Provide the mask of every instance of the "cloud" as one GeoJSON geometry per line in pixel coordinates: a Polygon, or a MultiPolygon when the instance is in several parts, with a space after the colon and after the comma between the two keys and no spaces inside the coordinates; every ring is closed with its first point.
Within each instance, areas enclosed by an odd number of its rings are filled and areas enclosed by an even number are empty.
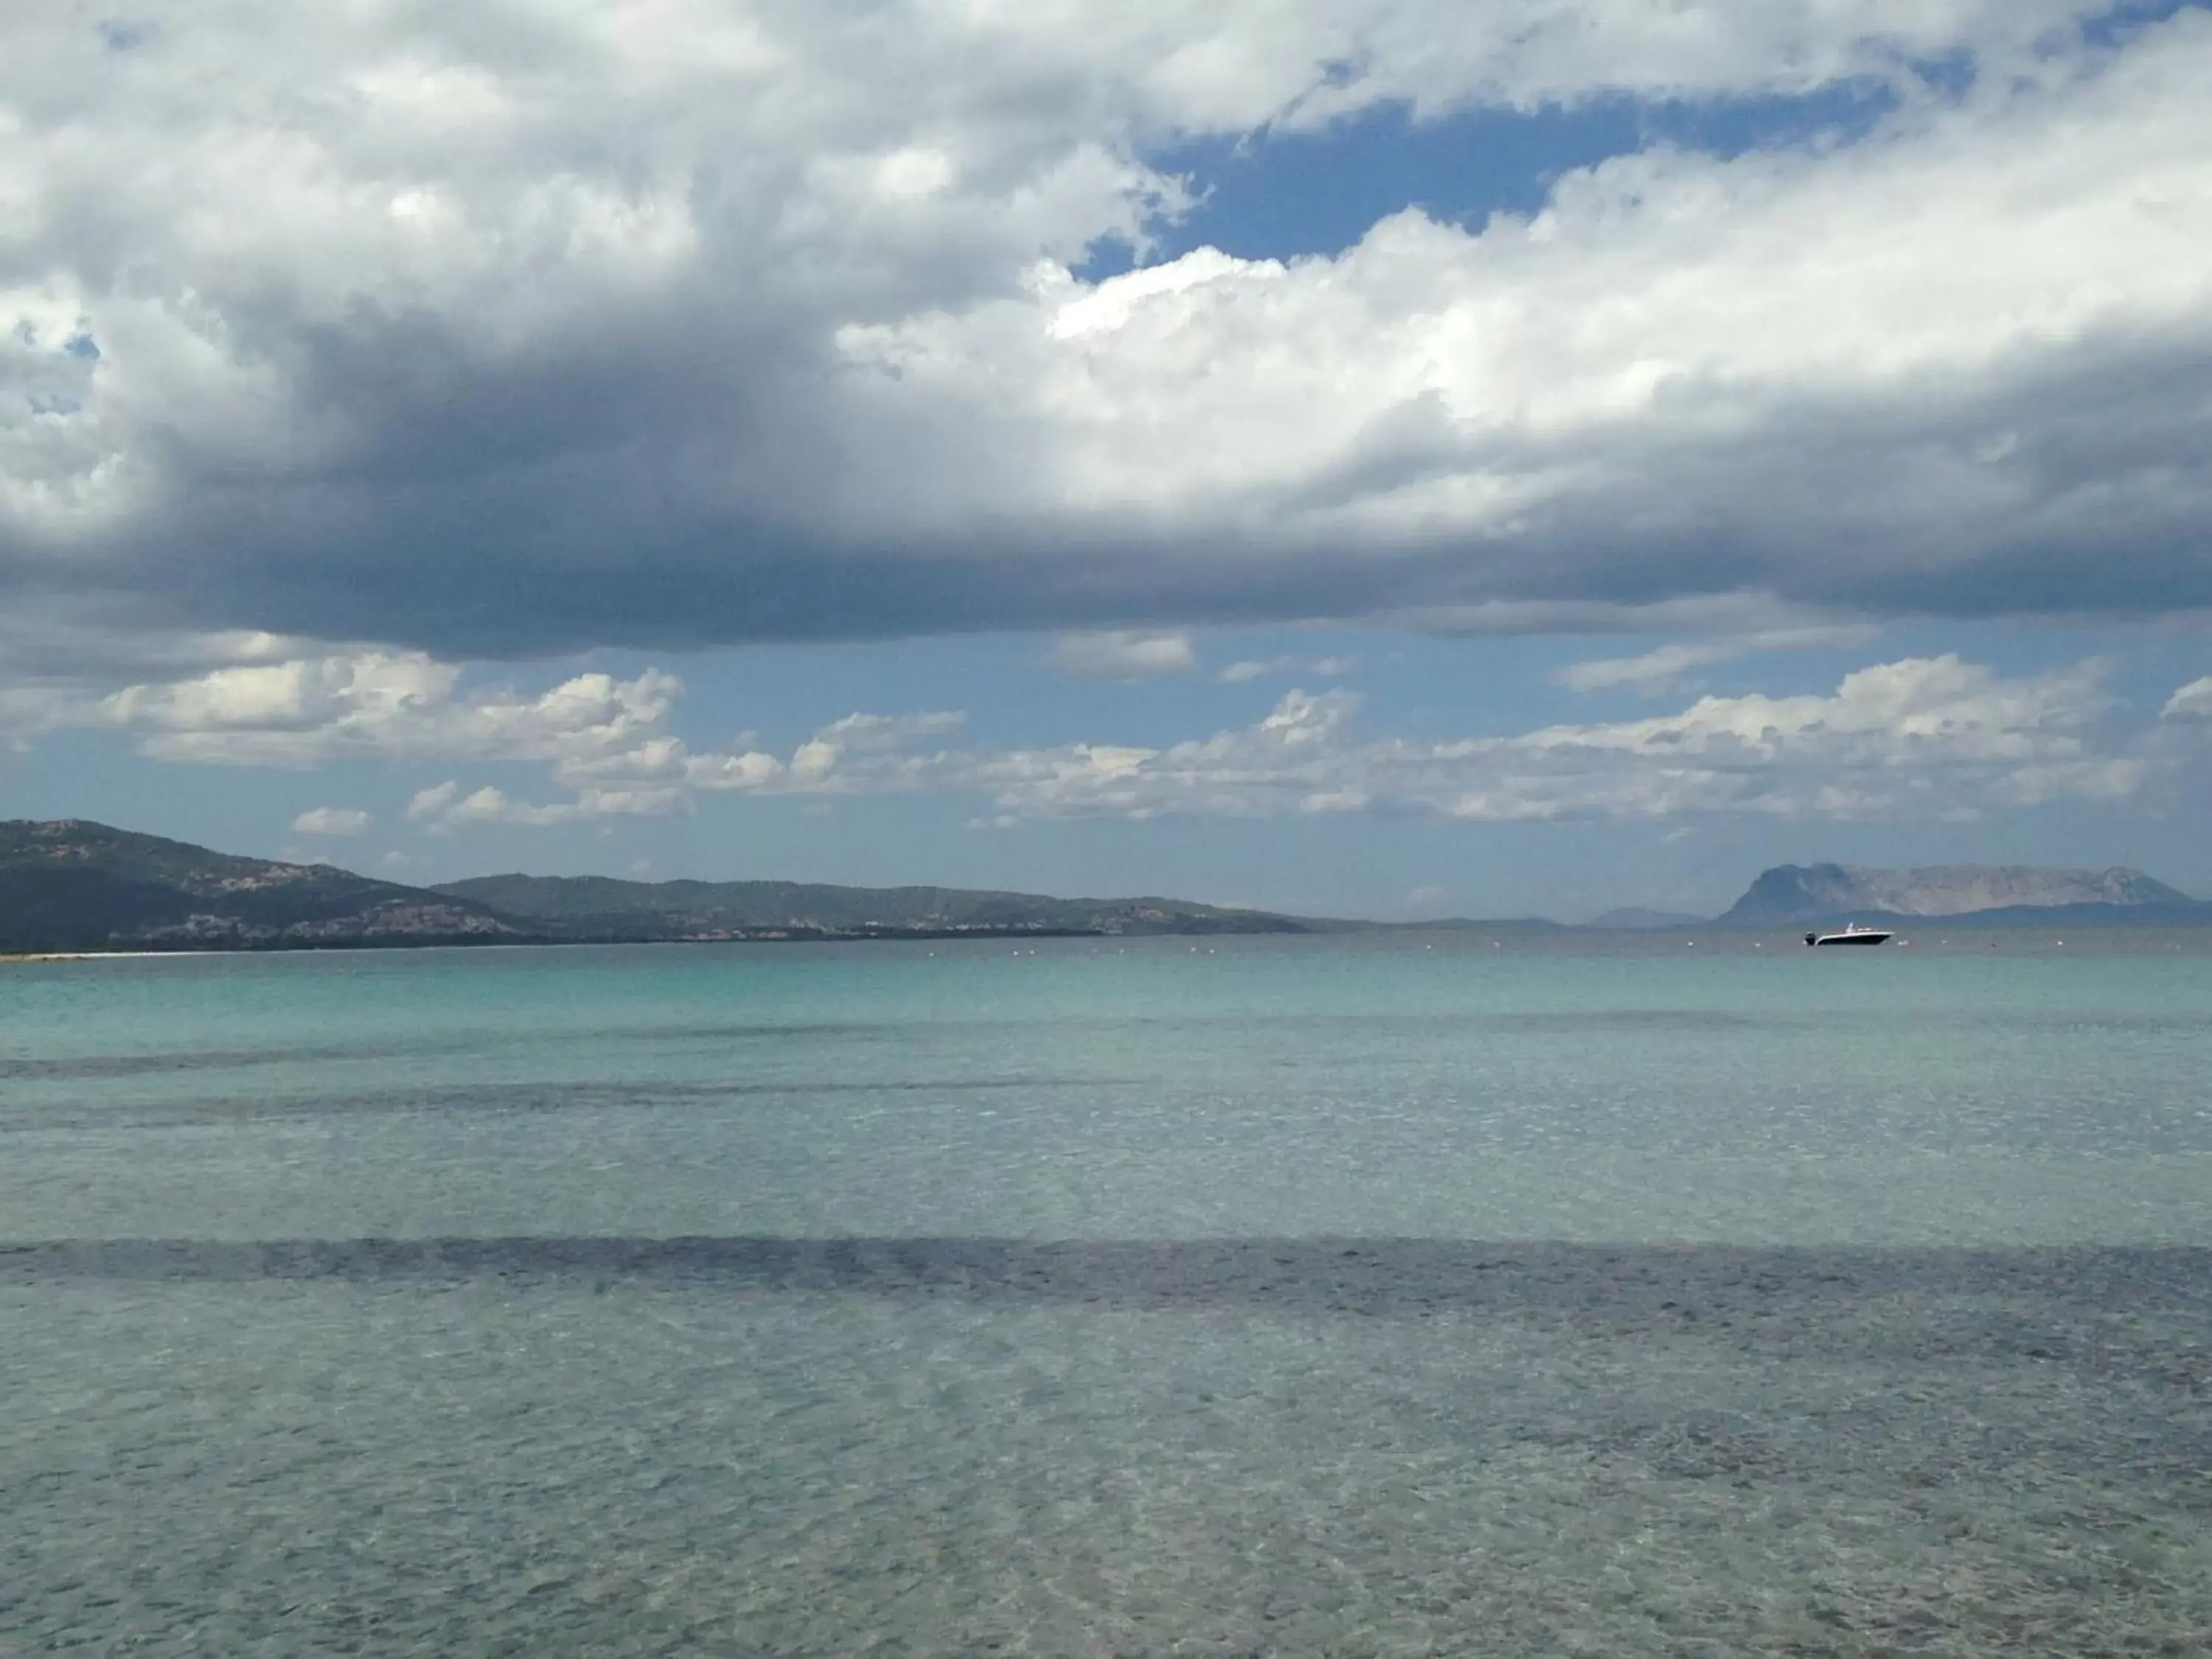
{"type": "Polygon", "coordinates": [[[573,800],[537,805],[513,799],[495,786],[484,786],[467,793],[453,781],[418,792],[410,802],[406,816],[437,834],[470,826],[489,824],[544,827],[606,818],[668,817],[690,811],[690,798],[683,789],[673,787],[616,789],[586,787],[573,800]]]}
{"type": "Polygon", "coordinates": [[[1305,675],[1321,678],[1340,678],[1354,672],[1358,659],[1347,656],[1326,656],[1316,658],[1282,656],[1264,659],[1241,659],[1224,666],[1216,677],[1224,684],[1240,684],[1263,678],[1285,675],[1305,675]]]}
{"type": "MultiPolygon", "coordinates": [[[[421,654],[372,651],[225,668],[99,693],[59,687],[0,695],[0,732],[13,709],[29,711],[11,727],[24,740],[43,731],[103,729],[129,734],[148,757],[181,763],[307,768],[339,757],[545,763],[549,778],[573,799],[534,804],[488,785],[466,793],[453,780],[416,793],[405,816],[441,830],[476,823],[546,825],[592,818],[666,815],[690,810],[694,792],[838,794],[922,785],[935,761],[915,751],[960,732],[967,716],[951,709],[890,714],[857,711],[818,729],[784,759],[752,747],[698,750],[665,728],[683,689],[676,677],[651,667],[628,679],[598,672],[572,676],[539,693],[467,683],[461,667],[421,654]]],[[[353,809],[319,808],[302,814],[295,827],[306,833],[353,834],[353,809]]]]}
{"type": "Polygon", "coordinates": [[[292,830],[301,834],[346,836],[362,834],[371,825],[372,815],[363,809],[322,806],[302,811],[292,821],[292,830]]]}
{"type": "Polygon", "coordinates": [[[927,739],[957,732],[965,724],[965,714],[958,711],[932,711],[896,716],[857,712],[848,715],[821,729],[816,738],[845,750],[871,753],[897,749],[927,739]]]}
{"type": "Polygon", "coordinates": [[[1625,689],[1646,696],[1673,691],[1691,672],[1759,653],[1785,649],[1829,647],[1857,642],[1866,637],[1868,630],[1844,626],[1764,631],[1736,637],[1686,643],[1671,643],[1632,657],[1594,659],[1570,665],[1556,672],[1555,680],[1572,691],[1587,692],[1625,689]]]}
{"type": "Polygon", "coordinates": [[[337,757],[546,760],[581,767],[654,734],[681,692],[679,681],[654,669],[627,680],[598,672],[574,676],[538,696],[463,686],[461,668],[422,653],[373,651],[220,669],[179,679],[130,685],[100,698],[54,694],[44,714],[48,726],[104,727],[134,734],[148,757],[177,762],[306,768],[337,757]]]}
{"type": "Polygon", "coordinates": [[[1194,671],[1198,665],[1192,642],[1187,633],[1107,632],[1063,635],[1054,645],[1046,658],[1050,665],[1071,678],[1125,681],[1176,675],[1194,671]]]}
{"type": "Polygon", "coordinates": [[[1672,687],[1687,671],[1729,660],[1742,654],[1744,647],[1728,642],[1716,642],[1698,644],[1671,644],[1629,658],[1590,660],[1571,665],[1558,672],[1557,680],[1569,690],[1583,692],[1627,688],[1648,694],[1672,687]]]}
{"type": "Polygon", "coordinates": [[[313,642],[250,630],[194,631],[131,626],[125,617],[100,617],[97,605],[80,617],[47,599],[25,595],[21,603],[0,611],[0,739],[26,740],[45,732],[79,723],[87,701],[137,683],[162,683],[221,669],[270,664],[312,653],[313,642]]]}
{"type": "MultiPolygon", "coordinates": [[[[822,727],[782,759],[758,750],[697,750],[660,727],[682,688],[672,677],[648,671],[632,682],[580,676],[533,700],[509,691],[456,695],[452,711],[435,707],[416,711],[416,721],[464,739],[438,752],[483,761],[547,761],[550,781],[571,792],[570,799],[532,803],[489,784],[469,790],[453,779],[416,792],[405,817],[438,834],[477,823],[544,827],[594,820],[672,816],[691,811],[698,793],[828,795],[887,793],[936,787],[948,770],[944,751],[915,753],[915,747],[961,731],[967,717],[957,710],[892,715],[856,712],[822,727]]],[[[194,746],[193,758],[251,759],[253,749],[228,753],[194,746]]],[[[398,732],[411,753],[419,730],[411,723],[398,732]]]]}
{"type": "Polygon", "coordinates": [[[2017,679],[1947,656],[1877,665],[1845,676],[1830,696],[1704,697],[1674,714],[1626,722],[1553,726],[1514,736],[1432,739],[1358,736],[1357,700],[1346,692],[1291,692],[1260,724],[1155,750],[1073,745],[976,757],[969,774],[1004,811],[1028,817],[1277,816],[1388,811],[1503,822],[1580,816],[1656,818],[1723,813],[1811,817],[1918,817],[1963,805],[2028,805],[2063,797],[2111,799],[2134,793],[2154,773],[2152,757],[2098,752],[2094,740],[2110,707],[2098,663],[2017,679]]]}
{"type": "Polygon", "coordinates": [[[713,791],[762,789],[782,777],[785,769],[775,757],[754,750],[738,754],[708,754],[686,757],[684,780],[694,787],[713,791]]]}
{"type": "Polygon", "coordinates": [[[487,30],[464,9],[314,8],[245,0],[222,9],[156,3],[126,50],[69,8],[32,9],[0,70],[0,185],[13,254],[1,290],[0,609],[117,610],[133,629],[383,641],[452,657],[1017,626],[1173,629],[1204,620],[1523,610],[1743,595],[1865,611],[2135,611],[2212,603],[2204,377],[2212,368],[2212,21],[2200,8],[2088,43],[2072,27],[2106,9],[2053,0],[1865,0],[1750,9],[1683,0],[1450,5],[1431,0],[836,8],[646,0],[586,9],[518,0],[487,30]],[[1073,275],[1102,241],[1139,249],[1201,188],[1148,160],[1192,140],[1318,127],[1369,111],[1798,94],[1869,80],[1894,88],[1896,108],[1863,137],[1713,156],[1662,145],[1561,176],[1541,214],[1463,227],[1406,211],[1334,256],[1275,264],[1203,249],[1102,283],[1073,275]],[[1971,67],[1955,94],[1915,74],[1931,61],[1971,67]]]}
{"type": "Polygon", "coordinates": [[[2192,682],[2177,690],[2163,707],[2161,717],[2191,716],[2212,718],[2212,677],[2206,677],[2192,682]]]}
{"type": "Polygon", "coordinates": [[[438,785],[423,788],[412,795],[405,816],[411,821],[439,821],[461,799],[462,792],[458,782],[449,780],[438,785]]]}
{"type": "MultiPolygon", "coordinates": [[[[544,693],[466,684],[448,665],[374,657],[236,668],[82,698],[61,714],[65,724],[119,726],[169,759],[258,766],[342,753],[540,766],[550,799],[453,778],[415,793],[405,818],[438,834],[474,825],[551,826],[690,812],[704,794],[817,798],[933,794],[976,799],[983,823],[1037,818],[1412,815],[1476,820],[1755,815],[1804,817],[1953,817],[2066,800],[2128,799],[2199,759],[2189,729],[2130,717],[2103,688],[2106,667],[2095,659],[2039,675],[2008,676],[1947,654],[1875,664],[1844,676],[1828,694],[1707,696],[1642,720],[1557,724],[1515,734],[1416,738],[1368,730],[1360,699],[1347,689],[1291,690],[1256,723],[1156,746],[1087,742],[1006,749],[969,742],[960,712],[854,713],[820,727],[780,755],[752,744],[695,750],[667,728],[682,687],[665,673],[572,676],[544,693]]],[[[344,833],[353,809],[315,808],[295,823],[303,833],[344,833]]],[[[2201,682],[2176,692],[2166,714],[2212,712],[2201,682]]]]}
{"type": "Polygon", "coordinates": [[[0,681],[77,690],[114,687],[165,676],[173,677],[221,668],[277,662],[314,653],[314,641],[254,630],[178,630],[132,625],[127,616],[100,616],[101,606],[86,605],[75,613],[46,597],[27,594],[0,616],[0,681]]]}

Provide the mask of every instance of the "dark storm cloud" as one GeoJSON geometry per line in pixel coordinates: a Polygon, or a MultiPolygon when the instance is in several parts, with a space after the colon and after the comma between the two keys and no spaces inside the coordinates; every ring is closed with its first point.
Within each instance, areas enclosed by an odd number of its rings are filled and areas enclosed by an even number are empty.
{"type": "Polygon", "coordinates": [[[16,607],[422,647],[451,658],[962,630],[1490,611],[1527,620],[1685,602],[1893,614],[2142,613],[2212,604],[2212,22],[2198,7],[2104,48],[2046,33],[2071,8],[1864,8],[1805,40],[1761,23],[1698,76],[1656,30],[1685,8],[1597,7],[1573,51],[1534,6],[1519,33],[1402,4],[1316,10],[1312,38],[1285,41],[1238,8],[1199,41],[1167,10],[1085,11],[985,33],[921,8],[827,23],[795,7],[695,10],[672,0],[586,28],[517,7],[403,30],[229,6],[48,39],[0,83],[14,126],[0,184],[25,230],[0,271],[14,407],[0,413],[0,584],[16,607]],[[1337,258],[1274,266],[1201,252],[1100,287],[1067,276],[1085,246],[1174,209],[1183,188],[1138,161],[1147,135],[1236,131],[1379,99],[1521,100],[1608,92],[1790,91],[1897,60],[1899,42],[2008,62],[2021,75],[1916,96],[1850,146],[1635,156],[1564,179],[1544,216],[1469,230],[1401,215],[1337,258]],[[1457,80],[1411,45],[1430,24],[1468,36],[1457,80]]]}

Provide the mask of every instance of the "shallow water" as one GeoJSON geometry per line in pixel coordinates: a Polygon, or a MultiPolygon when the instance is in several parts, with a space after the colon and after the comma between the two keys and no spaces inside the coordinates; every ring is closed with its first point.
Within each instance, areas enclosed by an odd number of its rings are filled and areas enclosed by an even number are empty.
{"type": "Polygon", "coordinates": [[[475,952],[39,965],[0,975],[1,1650],[211,1653],[1550,1653],[2197,1652],[2212,1620],[2212,961],[2195,941],[2007,939],[1846,957],[1732,940],[1152,943],[475,952]]]}

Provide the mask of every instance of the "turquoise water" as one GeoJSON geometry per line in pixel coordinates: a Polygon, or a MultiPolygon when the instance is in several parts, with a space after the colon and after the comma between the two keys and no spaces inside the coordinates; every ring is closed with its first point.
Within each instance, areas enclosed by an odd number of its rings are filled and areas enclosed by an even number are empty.
{"type": "Polygon", "coordinates": [[[2202,938],[1929,936],[1906,950],[1813,954],[1785,940],[1485,938],[507,951],[116,961],[0,967],[0,1651],[686,1653],[2194,1652],[2211,1624],[2212,959],[2202,938]]]}

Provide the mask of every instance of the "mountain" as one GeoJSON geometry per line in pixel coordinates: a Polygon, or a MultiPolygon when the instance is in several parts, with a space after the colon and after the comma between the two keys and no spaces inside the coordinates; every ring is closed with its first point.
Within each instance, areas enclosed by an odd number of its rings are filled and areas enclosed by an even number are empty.
{"type": "Polygon", "coordinates": [[[1709,925],[1712,918],[1691,914],[1633,907],[1611,909],[1581,925],[1590,929],[1620,931],[1659,930],[1684,927],[1709,925]]]}
{"type": "Polygon", "coordinates": [[[232,856],[173,841],[70,818],[48,822],[0,821],[0,951],[349,945],[520,939],[526,932],[474,902],[361,877],[336,868],[232,856]]]}
{"type": "Polygon", "coordinates": [[[874,889],[769,881],[644,883],[602,878],[542,878],[509,873],[440,884],[433,892],[480,905],[554,937],[572,939],[647,939],[1035,933],[1119,936],[1168,933],[1289,933],[1326,930],[1331,924],[1164,898],[1065,899],[1009,892],[923,887],[874,889]]]}
{"type": "Polygon", "coordinates": [[[1449,917],[1407,921],[1314,921],[1309,925],[1320,931],[1365,931],[1395,933],[1460,932],[1502,933],[1553,933],[1572,930],[1571,925],[1540,916],[1514,917],[1449,917]]]}
{"type": "Polygon", "coordinates": [[[470,943],[881,937],[1310,933],[1347,926],[1162,898],[1065,900],[1030,895],[930,888],[877,890],[770,882],[648,884],[605,879],[497,876],[422,890],[364,877],[337,868],[229,855],[181,842],[76,819],[0,821],[0,954],[137,949],[267,949],[470,943]]]}
{"type": "MultiPolygon", "coordinates": [[[[1183,934],[1305,934],[1370,929],[1556,930],[1560,924],[1533,920],[1385,925],[1304,918],[1164,898],[1066,899],[1009,892],[924,887],[873,889],[767,881],[646,883],[597,878],[484,877],[421,890],[329,867],[234,856],[173,841],[73,819],[0,821],[0,954],[130,949],[260,949],[480,943],[1183,934]]],[[[1765,871],[1719,925],[1773,927],[1948,916],[1975,924],[2212,925],[2212,908],[2138,872],[1954,866],[1892,872],[1823,864],[1765,871]]],[[[1656,928],[1700,924],[1699,917],[1632,908],[1610,912],[1587,925],[1594,928],[1656,928]]]]}
{"type": "Polygon", "coordinates": [[[1822,864],[1779,866],[1763,872],[1719,922],[1730,927],[1802,926],[1845,920],[1968,919],[1983,924],[2058,921],[2144,925],[2212,922],[2212,907],[2130,868],[2117,867],[2100,871],[2028,866],[1950,866],[1891,870],[1822,864]]]}

